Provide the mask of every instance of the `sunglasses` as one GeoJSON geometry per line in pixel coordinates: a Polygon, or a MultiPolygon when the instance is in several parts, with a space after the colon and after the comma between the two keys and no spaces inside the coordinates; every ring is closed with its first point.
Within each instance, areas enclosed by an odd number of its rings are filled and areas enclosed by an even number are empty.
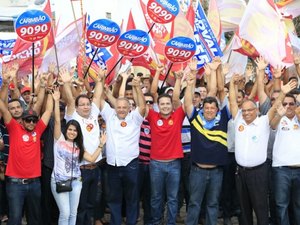
{"type": "Polygon", "coordinates": [[[282,103],[283,106],[287,106],[287,105],[291,106],[295,106],[295,103],[294,102],[290,102],[288,103],[282,103]]]}
{"type": "Polygon", "coordinates": [[[38,119],[34,118],[26,118],[23,120],[27,123],[37,123],[38,119]]]}
{"type": "Polygon", "coordinates": [[[153,104],[155,102],[148,100],[147,99],[146,104],[153,104]]]}

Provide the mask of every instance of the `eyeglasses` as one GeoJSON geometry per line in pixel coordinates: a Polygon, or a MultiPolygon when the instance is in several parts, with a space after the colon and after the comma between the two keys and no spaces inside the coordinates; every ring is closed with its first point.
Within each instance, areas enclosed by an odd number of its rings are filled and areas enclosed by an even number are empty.
{"type": "Polygon", "coordinates": [[[281,104],[284,106],[288,106],[287,105],[291,106],[295,106],[295,103],[293,102],[285,103],[287,102],[281,104]]]}
{"type": "Polygon", "coordinates": [[[243,112],[241,113],[251,112],[255,110],[257,108],[252,108],[248,109],[244,109],[240,110],[243,112]]]}
{"type": "Polygon", "coordinates": [[[146,104],[153,104],[154,102],[150,100],[146,100],[146,104]]]}
{"type": "Polygon", "coordinates": [[[38,119],[34,118],[26,118],[23,120],[27,123],[37,123],[38,119]]]}

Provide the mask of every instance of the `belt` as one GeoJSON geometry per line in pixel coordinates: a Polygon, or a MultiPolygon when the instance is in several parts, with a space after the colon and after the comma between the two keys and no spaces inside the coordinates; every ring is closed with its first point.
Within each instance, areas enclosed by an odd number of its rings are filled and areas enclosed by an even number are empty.
{"type": "Polygon", "coordinates": [[[40,181],[40,178],[20,178],[6,177],[6,181],[10,183],[26,184],[32,183],[33,182],[40,181]]]}
{"type": "Polygon", "coordinates": [[[212,170],[220,168],[217,166],[213,167],[209,167],[205,168],[206,167],[201,167],[195,163],[194,162],[191,164],[198,168],[205,170],[212,170]]]}
{"type": "Polygon", "coordinates": [[[257,169],[263,166],[264,165],[266,164],[264,163],[261,164],[253,167],[242,167],[244,166],[237,165],[239,169],[244,170],[252,170],[257,169]]]}
{"type": "Polygon", "coordinates": [[[85,169],[92,170],[96,168],[97,166],[97,164],[85,164],[87,165],[82,165],[81,164],[80,169],[85,169]]]}
{"type": "Polygon", "coordinates": [[[295,169],[300,169],[300,166],[283,166],[284,168],[295,169]]]}

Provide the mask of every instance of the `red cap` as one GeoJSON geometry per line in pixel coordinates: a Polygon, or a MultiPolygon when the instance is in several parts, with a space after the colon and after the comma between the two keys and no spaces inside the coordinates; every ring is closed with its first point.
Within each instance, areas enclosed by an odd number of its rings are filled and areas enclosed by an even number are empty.
{"type": "Polygon", "coordinates": [[[26,86],[21,89],[21,94],[22,94],[28,91],[31,92],[31,88],[26,86]]]}

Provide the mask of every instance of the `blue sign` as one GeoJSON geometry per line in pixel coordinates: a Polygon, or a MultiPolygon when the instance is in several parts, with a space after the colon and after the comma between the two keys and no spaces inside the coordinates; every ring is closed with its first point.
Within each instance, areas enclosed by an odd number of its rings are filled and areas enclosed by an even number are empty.
{"type": "Polygon", "coordinates": [[[113,45],[117,40],[119,36],[121,31],[120,28],[117,23],[107,19],[100,19],[95,21],[88,27],[87,32],[87,38],[90,43],[99,48],[102,47],[107,47],[113,45]]]}
{"type": "Polygon", "coordinates": [[[150,38],[147,32],[140,30],[136,29],[134,30],[130,30],[122,34],[117,42],[117,49],[119,53],[125,56],[132,57],[137,57],[145,53],[150,45],[150,38]]]}
{"type": "Polygon", "coordinates": [[[147,10],[148,14],[153,21],[155,22],[165,24],[163,23],[168,23],[174,20],[175,18],[178,14],[180,9],[177,0],[149,0],[147,4],[147,10]]]}
{"type": "Polygon", "coordinates": [[[181,63],[187,61],[194,56],[196,49],[196,45],[194,41],[190,38],[186,37],[183,37],[179,36],[181,37],[176,37],[171,39],[166,43],[165,50],[165,55],[171,62],[176,63],[181,63]]]}
{"type": "Polygon", "coordinates": [[[17,19],[15,23],[15,29],[17,34],[21,39],[26,41],[33,42],[40,40],[47,36],[50,31],[51,25],[51,20],[49,16],[44,12],[39,10],[28,10],[20,15],[17,19]]]}
{"type": "Polygon", "coordinates": [[[204,66],[204,64],[212,61],[213,57],[218,56],[223,56],[223,54],[221,50],[210,26],[208,22],[205,14],[203,8],[202,8],[200,3],[198,3],[198,6],[196,11],[194,27],[194,37],[197,47],[195,58],[197,58],[198,62],[197,67],[198,69],[204,66]]]}

